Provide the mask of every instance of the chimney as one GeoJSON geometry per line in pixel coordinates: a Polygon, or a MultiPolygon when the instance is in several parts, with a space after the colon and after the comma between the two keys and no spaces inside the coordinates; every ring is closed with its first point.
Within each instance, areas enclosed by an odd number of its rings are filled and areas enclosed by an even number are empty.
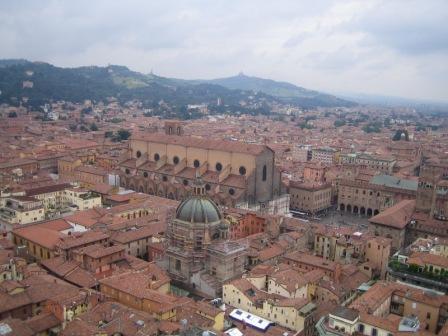
{"type": "Polygon", "coordinates": [[[341,274],[341,265],[338,263],[337,262],[335,267],[334,274],[334,280],[337,284],[338,283],[340,282],[341,274]]]}

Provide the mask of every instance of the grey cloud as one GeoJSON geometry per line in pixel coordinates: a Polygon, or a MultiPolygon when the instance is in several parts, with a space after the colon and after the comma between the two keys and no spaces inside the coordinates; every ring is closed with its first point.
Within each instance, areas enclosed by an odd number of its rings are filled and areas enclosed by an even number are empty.
{"type": "Polygon", "coordinates": [[[448,2],[444,0],[440,1],[385,1],[347,25],[349,29],[363,32],[367,34],[365,44],[377,44],[384,45],[403,54],[418,55],[448,51],[448,2]]]}
{"type": "Polygon", "coordinates": [[[306,38],[310,36],[310,33],[303,32],[289,38],[283,43],[283,47],[288,48],[293,48],[301,44],[306,38]]]}
{"type": "Polygon", "coordinates": [[[447,93],[441,93],[440,86],[448,87],[448,68],[443,65],[448,57],[448,1],[442,0],[413,1],[389,0],[378,3],[374,0],[348,1],[326,0],[305,1],[293,0],[264,1],[254,0],[166,0],[160,1],[150,0],[98,0],[92,1],[23,0],[19,1],[0,1],[0,58],[25,58],[52,62],[60,66],[72,66],[113,63],[126,65],[135,70],[147,72],[152,68],[161,75],[191,78],[209,78],[232,75],[242,70],[251,75],[266,76],[280,80],[290,80],[296,84],[314,89],[341,91],[352,87],[369,92],[383,90],[385,94],[435,96],[448,100],[447,93]],[[384,77],[384,83],[368,81],[373,72],[378,80],[384,77]],[[415,82],[425,82],[424,87],[416,89],[415,82]]]}

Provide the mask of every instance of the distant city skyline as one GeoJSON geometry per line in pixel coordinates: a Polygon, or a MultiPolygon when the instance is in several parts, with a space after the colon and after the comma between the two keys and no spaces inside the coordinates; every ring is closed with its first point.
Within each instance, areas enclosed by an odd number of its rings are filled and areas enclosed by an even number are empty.
{"type": "Polygon", "coordinates": [[[65,67],[116,64],[141,72],[188,79],[228,77],[243,72],[248,75],[289,82],[306,88],[329,92],[349,92],[429,100],[448,101],[448,2],[435,0],[427,1],[336,1],[326,0],[309,2],[288,0],[272,2],[246,1],[174,1],[154,2],[136,1],[104,1],[86,2],[33,1],[5,2],[0,3],[0,58],[23,58],[33,61],[43,61],[65,67]]]}

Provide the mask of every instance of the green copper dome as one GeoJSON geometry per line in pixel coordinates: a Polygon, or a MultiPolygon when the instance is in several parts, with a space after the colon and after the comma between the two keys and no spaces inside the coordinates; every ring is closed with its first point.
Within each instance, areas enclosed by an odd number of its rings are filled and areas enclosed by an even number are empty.
{"type": "Polygon", "coordinates": [[[182,202],[179,206],[176,211],[176,219],[187,222],[194,223],[213,223],[221,220],[221,215],[219,210],[217,206],[213,201],[206,197],[197,195],[189,198],[182,202]]]}

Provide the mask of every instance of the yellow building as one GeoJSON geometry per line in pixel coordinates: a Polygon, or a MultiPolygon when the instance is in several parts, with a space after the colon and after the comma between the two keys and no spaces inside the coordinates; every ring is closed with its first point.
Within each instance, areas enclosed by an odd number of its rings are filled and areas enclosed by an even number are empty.
{"type": "Polygon", "coordinates": [[[446,240],[442,240],[435,242],[434,246],[430,253],[437,255],[443,256],[446,258],[448,258],[448,240],[444,239],[446,240]]]}
{"type": "Polygon", "coordinates": [[[95,207],[101,207],[102,203],[101,196],[88,190],[80,188],[71,188],[64,191],[64,197],[65,203],[71,206],[75,206],[78,211],[86,210],[91,209],[95,207]]]}
{"type": "Polygon", "coordinates": [[[38,260],[43,260],[51,258],[55,256],[56,249],[58,244],[61,240],[62,232],[72,229],[72,226],[63,219],[56,219],[58,220],[47,221],[39,224],[22,227],[15,229],[11,232],[13,244],[21,248],[27,248],[28,254],[38,260]]]}
{"type": "Polygon", "coordinates": [[[71,185],[67,183],[56,184],[47,186],[37,187],[26,191],[27,196],[33,197],[41,201],[46,211],[48,210],[60,208],[64,206],[64,199],[63,201],[64,192],[66,189],[71,187],[71,185]]]}
{"type": "Polygon", "coordinates": [[[444,256],[438,255],[422,252],[413,252],[410,256],[407,262],[410,265],[415,265],[419,267],[420,271],[430,272],[436,274],[445,274],[445,272],[448,272],[448,258],[444,256]]]}
{"type": "Polygon", "coordinates": [[[288,298],[280,299],[279,295],[275,295],[259,290],[249,281],[243,278],[235,280],[223,286],[223,299],[226,304],[246,311],[259,316],[276,323],[282,326],[299,332],[303,330],[305,335],[312,334],[315,305],[307,299],[301,298],[288,298]]]}
{"type": "Polygon", "coordinates": [[[10,224],[26,224],[41,221],[45,219],[45,212],[44,207],[41,201],[33,197],[25,196],[13,196],[5,199],[3,204],[0,208],[0,219],[10,224]]]}
{"type": "Polygon", "coordinates": [[[179,298],[166,294],[169,287],[169,279],[163,272],[163,275],[154,273],[150,274],[143,272],[132,272],[109,277],[100,281],[100,292],[129,307],[147,312],[154,316],[157,320],[176,320],[177,310],[181,303],[179,298]]]}
{"type": "Polygon", "coordinates": [[[312,214],[316,214],[326,210],[331,207],[332,193],[332,188],[331,184],[319,183],[301,182],[291,181],[289,186],[290,196],[290,208],[296,210],[312,214]]]}

